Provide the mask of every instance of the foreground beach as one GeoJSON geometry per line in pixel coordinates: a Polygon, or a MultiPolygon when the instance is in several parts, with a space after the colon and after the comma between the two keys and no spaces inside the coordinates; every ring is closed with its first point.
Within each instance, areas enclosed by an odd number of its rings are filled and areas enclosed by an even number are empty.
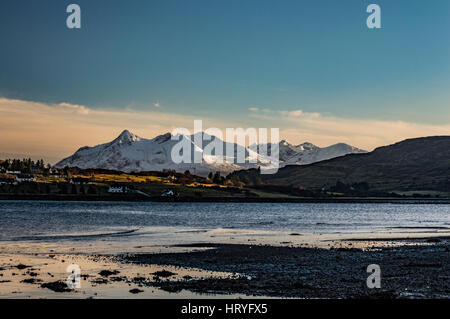
{"type": "MultiPolygon", "coordinates": [[[[140,249],[134,253],[100,254],[79,251],[87,248],[52,247],[47,245],[29,245],[3,244],[0,256],[0,298],[237,298],[260,297],[306,298],[450,298],[450,236],[439,236],[425,237],[416,233],[417,239],[410,236],[391,239],[381,238],[323,241],[324,249],[313,245],[302,247],[286,242],[278,245],[248,244],[222,244],[216,243],[186,244],[167,247],[159,252],[145,253],[140,249]],[[369,264],[378,264],[381,268],[381,289],[367,289],[366,280],[369,275],[366,271],[369,264]],[[81,269],[81,288],[72,290],[66,286],[68,264],[78,264],[81,269]]],[[[291,234],[293,238],[302,236],[291,234]]]]}
{"type": "Polygon", "coordinates": [[[414,241],[414,245],[360,249],[351,247],[352,243],[348,242],[346,248],[334,248],[328,249],[238,245],[211,245],[213,250],[199,252],[176,254],[138,255],[124,258],[125,260],[139,263],[201,268],[207,270],[246,274],[236,279],[209,279],[185,281],[167,281],[156,283],[149,282],[148,286],[156,286],[168,291],[179,291],[186,289],[201,293],[239,293],[248,295],[301,298],[450,298],[450,254],[448,239],[431,239],[414,241]],[[366,269],[369,264],[377,264],[381,267],[382,275],[381,289],[368,289],[366,285],[367,274],[366,269]],[[423,245],[430,242],[438,242],[432,245],[423,245]]]}

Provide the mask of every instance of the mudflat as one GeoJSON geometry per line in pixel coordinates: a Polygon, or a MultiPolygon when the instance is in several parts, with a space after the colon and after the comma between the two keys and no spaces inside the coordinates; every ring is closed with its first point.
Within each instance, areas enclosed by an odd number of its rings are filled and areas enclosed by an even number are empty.
{"type": "Polygon", "coordinates": [[[193,280],[148,282],[148,285],[172,292],[187,290],[199,293],[218,294],[243,294],[253,296],[289,297],[298,298],[450,298],[450,239],[444,238],[426,238],[410,240],[400,239],[390,240],[390,245],[385,246],[378,240],[364,242],[360,241],[342,243],[334,241],[330,249],[294,247],[280,247],[263,245],[209,244],[183,245],[193,247],[207,247],[212,249],[183,253],[137,254],[123,257],[123,261],[141,264],[166,265],[240,274],[237,278],[212,278],[193,280]],[[368,289],[366,282],[368,275],[367,266],[375,263],[381,267],[381,289],[368,289]],[[360,248],[352,248],[356,244],[360,248]]]}

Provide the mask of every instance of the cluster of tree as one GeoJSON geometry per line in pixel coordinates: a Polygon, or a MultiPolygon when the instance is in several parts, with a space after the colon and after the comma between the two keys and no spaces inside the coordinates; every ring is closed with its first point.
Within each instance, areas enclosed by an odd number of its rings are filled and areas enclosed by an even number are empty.
{"type": "Polygon", "coordinates": [[[61,194],[83,195],[95,195],[100,193],[104,193],[105,191],[104,187],[102,187],[94,185],[72,185],[65,183],[60,183],[62,184],[58,184],[58,193],[61,194]]]}
{"type": "Polygon", "coordinates": [[[208,175],[208,179],[215,184],[222,185],[225,183],[225,177],[221,176],[220,172],[214,172],[216,173],[210,172],[208,175]]]}
{"type": "Polygon", "coordinates": [[[256,186],[264,184],[260,177],[257,175],[250,178],[244,175],[242,178],[236,174],[229,174],[227,177],[221,176],[220,172],[210,172],[208,176],[209,181],[215,184],[221,185],[225,185],[229,187],[236,187],[241,188],[247,186],[256,186]]]}
{"type": "Polygon", "coordinates": [[[207,183],[208,181],[207,179],[199,176],[193,175],[191,174],[189,170],[187,170],[182,174],[174,172],[176,171],[171,171],[172,173],[165,177],[167,177],[172,176],[174,182],[184,185],[189,184],[194,182],[207,183]]]}
{"type": "Polygon", "coordinates": [[[327,197],[322,193],[318,191],[308,190],[301,187],[296,187],[292,185],[287,185],[267,184],[262,184],[258,185],[254,185],[249,188],[253,189],[263,191],[271,193],[277,193],[287,195],[302,197],[314,198],[319,197],[327,197]]]}
{"type": "Polygon", "coordinates": [[[368,193],[370,188],[368,183],[366,182],[361,182],[357,183],[347,184],[338,180],[335,185],[328,188],[330,192],[342,193],[347,194],[353,194],[355,195],[368,193]]]}
{"type": "Polygon", "coordinates": [[[9,159],[0,162],[0,167],[4,169],[5,170],[15,171],[19,171],[23,173],[30,174],[37,171],[42,172],[46,169],[48,169],[51,167],[48,163],[46,166],[43,160],[44,159],[36,160],[38,161],[33,161],[33,160],[29,158],[27,159],[21,159],[23,160],[17,159],[9,159]]]}
{"type": "Polygon", "coordinates": [[[32,182],[30,183],[24,183],[16,185],[0,185],[0,193],[19,194],[51,194],[58,195],[56,194],[69,195],[90,195],[107,194],[107,186],[92,185],[94,184],[86,185],[74,185],[67,183],[42,183],[32,182]]]}
{"type": "Polygon", "coordinates": [[[371,197],[399,197],[399,195],[395,193],[389,192],[379,191],[371,189],[367,182],[345,183],[338,180],[334,186],[325,186],[321,189],[325,192],[339,193],[345,196],[366,197],[370,196],[371,197]]]}

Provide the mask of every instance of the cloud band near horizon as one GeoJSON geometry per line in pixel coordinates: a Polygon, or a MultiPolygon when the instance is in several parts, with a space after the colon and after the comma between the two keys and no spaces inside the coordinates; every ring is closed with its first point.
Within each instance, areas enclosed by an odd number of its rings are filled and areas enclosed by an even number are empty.
{"type": "Polygon", "coordinates": [[[409,138],[438,135],[450,135],[450,124],[438,125],[396,121],[385,121],[370,119],[356,119],[339,117],[335,115],[326,115],[304,112],[300,109],[283,111],[251,107],[242,114],[233,118],[217,118],[194,115],[176,114],[153,109],[147,111],[128,109],[123,110],[107,109],[93,109],[86,106],[68,103],[50,104],[12,99],[0,98],[0,157],[22,157],[43,158],[52,163],[72,154],[81,147],[98,145],[113,140],[122,130],[127,129],[142,137],[149,138],[172,131],[176,128],[184,127],[192,131],[194,120],[199,119],[203,120],[204,128],[213,127],[221,129],[232,128],[265,127],[269,128],[276,127],[280,128],[280,138],[296,145],[307,141],[322,147],[341,142],[370,151],[377,147],[390,144],[409,138]]]}

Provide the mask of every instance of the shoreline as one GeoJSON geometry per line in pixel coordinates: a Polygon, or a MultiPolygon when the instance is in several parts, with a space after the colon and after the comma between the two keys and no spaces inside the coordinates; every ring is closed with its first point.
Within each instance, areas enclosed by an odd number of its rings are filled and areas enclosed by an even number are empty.
{"type": "Polygon", "coordinates": [[[444,239],[433,239],[433,244],[428,244],[427,239],[415,240],[408,239],[413,245],[370,248],[369,239],[367,249],[353,248],[351,242],[344,248],[335,246],[328,249],[318,248],[286,247],[258,245],[214,244],[202,244],[184,245],[191,247],[208,247],[209,249],[195,252],[160,254],[140,254],[122,257],[124,261],[141,264],[169,265],[179,267],[191,267],[208,271],[223,271],[245,275],[235,279],[210,279],[187,281],[167,281],[147,284],[153,287],[173,292],[188,290],[198,293],[243,294],[259,297],[294,298],[330,298],[334,299],[349,298],[371,298],[380,299],[417,298],[421,299],[434,298],[450,299],[450,241],[448,237],[444,239]],[[366,287],[367,267],[372,264],[380,265],[382,282],[380,289],[370,289],[366,287]]]}
{"type": "Polygon", "coordinates": [[[265,244],[257,242],[243,244],[208,242],[171,245],[164,250],[150,252],[145,249],[135,252],[115,249],[107,253],[90,252],[83,246],[74,247],[70,242],[63,246],[54,244],[50,246],[35,244],[41,249],[22,243],[25,250],[21,251],[16,243],[10,243],[0,251],[0,298],[182,298],[313,298],[337,299],[346,298],[405,299],[450,298],[450,236],[431,236],[412,238],[406,235],[397,238],[384,238],[380,236],[372,238],[338,239],[327,242],[327,248],[315,246],[265,244]],[[82,288],[78,290],[67,290],[61,285],[67,278],[66,268],[71,263],[80,264],[82,271],[82,288]],[[377,263],[381,269],[381,289],[367,289],[366,282],[368,275],[366,266],[377,263]]]}
{"type": "MultiPolygon", "coordinates": [[[[0,245],[0,298],[82,298],[181,298],[185,299],[208,298],[419,298],[450,298],[450,223],[447,206],[424,206],[417,208],[397,205],[371,206],[358,205],[342,206],[297,205],[243,204],[241,218],[250,218],[243,223],[232,223],[232,219],[219,219],[209,224],[205,222],[228,204],[211,205],[179,204],[143,204],[136,210],[131,203],[75,203],[25,202],[13,201],[0,203],[5,208],[4,223],[18,221],[17,227],[2,234],[0,245]],[[80,265],[83,280],[81,289],[66,289],[67,266],[71,264],[80,265]],[[382,282],[381,289],[368,289],[366,285],[368,265],[380,265],[382,282]],[[43,227],[25,232],[30,222],[45,223],[60,211],[67,212],[62,219],[55,218],[51,221],[57,226],[62,223],[65,227],[43,227]],[[334,207],[343,214],[350,214],[344,221],[351,220],[349,225],[338,218],[333,223],[329,210],[334,207]],[[49,216],[34,214],[47,206],[54,206],[49,216]],[[86,218],[89,222],[80,222],[81,228],[72,223],[75,216],[86,218]],[[308,210],[320,216],[308,220],[308,210]],[[171,207],[166,215],[159,211],[166,206],[171,207]],[[197,214],[206,205],[208,214],[197,214]],[[202,222],[190,224],[191,218],[197,218],[202,222]],[[254,215],[248,216],[249,208],[254,206],[254,215]],[[180,215],[184,207],[186,211],[185,218],[180,215]],[[378,212],[383,215],[371,221],[378,212]],[[21,223],[21,219],[29,219],[28,223],[21,223]],[[285,216],[292,209],[294,214],[285,216]],[[115,213],[108,220],[109,212],[115,213]],[[85,211],[88,215],[76,215],[85,211]],[[166,222],[171,217],[175,222],[166,222]],[[270,224],[279,218],[278,223],[270,224]]],[[[400,205],[412,202],[401,200],[400,205]]]]}
{"type": "Polygon", "coordinates": [[[147,197],[140,195],[110,195],[106,196],[98,195],[58,195],[36,194],[0,194],[0,201],[71,201],[76,202],[80,201],[97,202],[160,202],[199,203],[203,202],[208,203],[214,202],[225,203],[363,203],[384,204],[388,203],[399,204],[450,204],[450,198],[425,198],[371,197],[364,198],[356,197],[311,198],[304,197],[294,198],[264,198],[248,197],[248,198],[234,197],[147,197]]]}

